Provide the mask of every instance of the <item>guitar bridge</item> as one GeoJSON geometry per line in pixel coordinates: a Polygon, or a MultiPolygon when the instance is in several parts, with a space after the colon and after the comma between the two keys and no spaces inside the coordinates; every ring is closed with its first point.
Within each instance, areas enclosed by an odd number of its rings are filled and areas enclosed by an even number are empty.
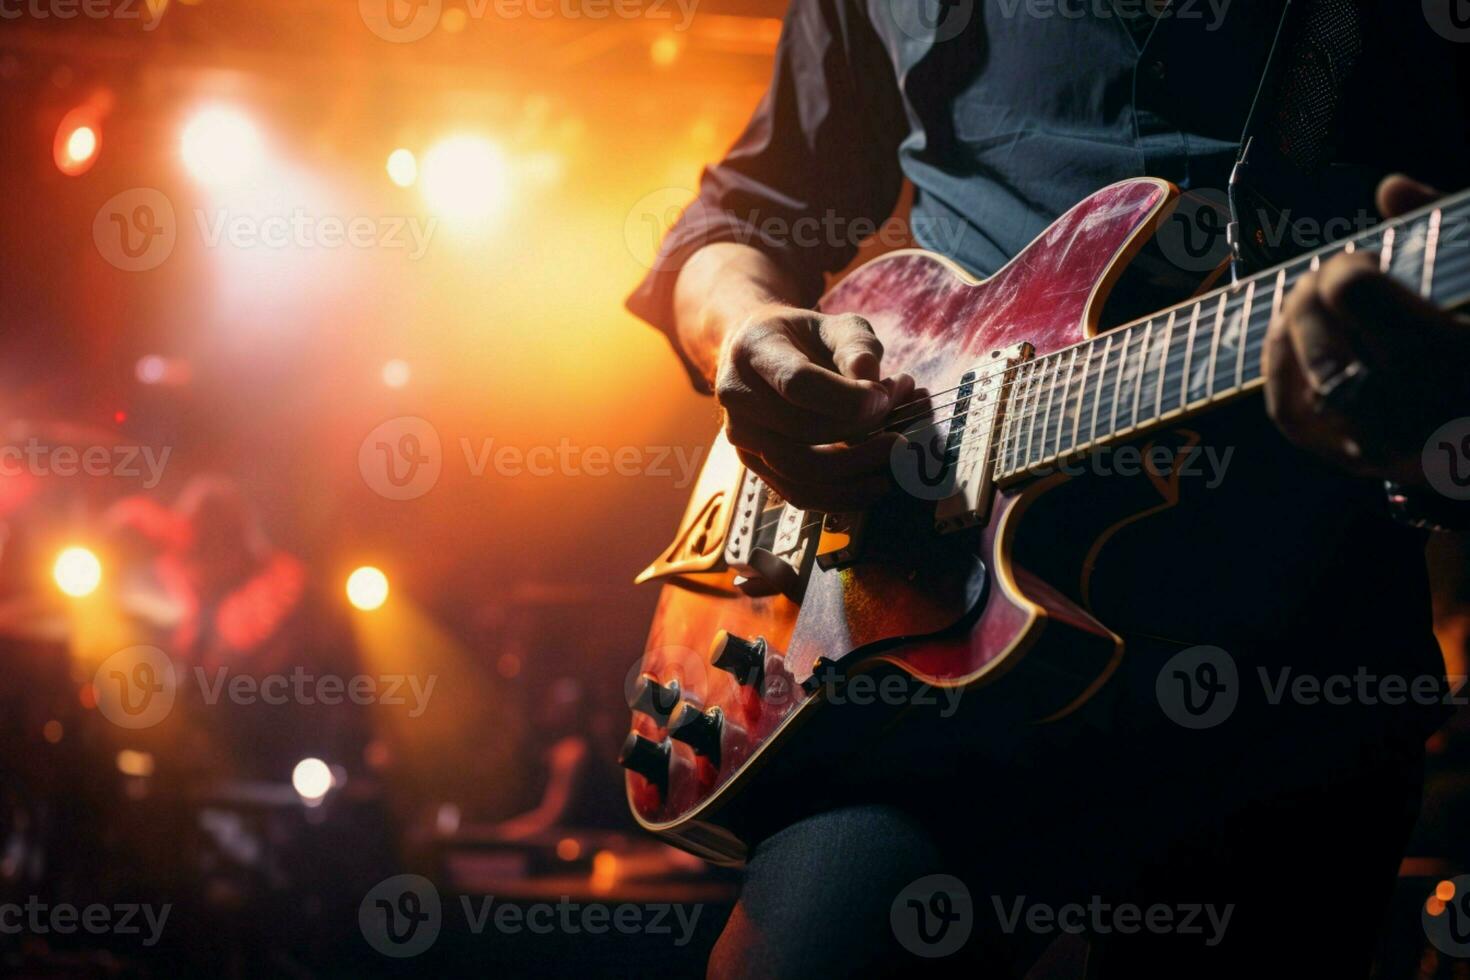
{"type": "Polygon", "coordinates": [[[952,469],[954,492],[936,504],[934,527],[939,533],[950,533],[980,524],[987,519],[993,494],[995,462],[992,456],[1016,367],[1034,356],[1033,345],[1022,343],[992,352],[986,365],[964,375],[956,394],[955,414],[946,443],[946,465],[952,469]]]}
{"type": "Polygon", "coordinates": [[[731,529],[725,553],[726,566],[736,573],[734,585],[749,596],[785,595],[795,601],[799,601],[801,586],[816,535],[805,519],[805,512],[791,506],[774,493],[754,474],[746,470],[737,498],[737,513],[731,529]]]}

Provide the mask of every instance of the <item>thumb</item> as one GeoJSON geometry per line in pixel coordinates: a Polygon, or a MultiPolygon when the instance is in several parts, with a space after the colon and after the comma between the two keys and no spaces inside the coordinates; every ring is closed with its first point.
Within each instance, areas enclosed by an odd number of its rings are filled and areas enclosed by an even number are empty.
{"type": "Polygon", "coordinates": [[[1377,188],[1376,201],[1379,210],[1384,218],[1393,218],[1431,203],[1443,196],[1441,192],[1427,185],[1414,180],[1402,174],[1393,174],[1383,179],[1377,188]]]}

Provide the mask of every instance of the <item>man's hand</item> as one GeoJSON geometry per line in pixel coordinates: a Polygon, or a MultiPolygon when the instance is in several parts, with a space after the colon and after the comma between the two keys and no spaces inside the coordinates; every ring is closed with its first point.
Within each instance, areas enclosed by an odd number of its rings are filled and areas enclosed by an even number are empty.
{"type": "MultiPolygon", "coordinates": [[[[1470,412],[1464,379],[1470,374],[1470,324],[1438,310],[1379,271],[1377,254],[1340,254],[1300,279],[1270,324],[1263,354],[1267,407],[1272,418],[1291,441],[1359,475],[1395,480],[1406,485],[1423,485],[1425,478],[1419,462],[1425,438],[1445,421],[1470,412]]],[[[1400,176],[1387,178],[1378,189],[1379,209],[1388,219],[1431,202],[1441,196],[1432,189],[1400,176]]]]}
{"type": "Polygon", "coordinates": [[[861,509],[891,487],[890,456],[897,434],[875,434],[892,408],[906,404],[914,394],[914,380],[906,374],[883,380],[879,372],[883,348],[868,322],[856,315],[830,315],[774,304],[758,309],[725,336],[715,380],[715,394],[726,415],[726,432],[744,462],[784,498],[798,508],[834,512],[861,509]]]}

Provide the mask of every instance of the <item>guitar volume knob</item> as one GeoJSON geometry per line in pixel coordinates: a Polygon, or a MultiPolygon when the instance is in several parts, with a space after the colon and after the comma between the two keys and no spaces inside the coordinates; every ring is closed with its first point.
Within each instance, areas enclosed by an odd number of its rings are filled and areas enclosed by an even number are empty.
{"type": "Polygon", "coordinates": [[[681,695],[680,685],[676,679],[670,680],[667,685],[661,684],[653,675],[645,673],[639,676],[628,699],[628,705],[631,710],[645,714],[661,724],[665,724],[679,702],[681,695]]]}
{"type": "Polygon", "coordinates": [[[636,732],[630,732],[622,747],[618,762],[625,768],[642,776],[662,789],[667,786],[672,746],[667,738],[657,742],[636,732]]]}
{"type": "Polygon", "coordinates": [[[749,640],[721,629],[716,635],[711,647],[710,660],[711,665],[729,673],[742,685],[754,685],[759,683],[764,667],[767,646],[763,637],[749,640]]]}
{"type": "Polygon", "coordinates": [[[717,706],[703,712],[692,704],[685,702],[669,725],[669,736],[689,745],[698,754],[707,758],[715,765],[719,764],[721,740],[724,724],[723,711],[717,706]]]}

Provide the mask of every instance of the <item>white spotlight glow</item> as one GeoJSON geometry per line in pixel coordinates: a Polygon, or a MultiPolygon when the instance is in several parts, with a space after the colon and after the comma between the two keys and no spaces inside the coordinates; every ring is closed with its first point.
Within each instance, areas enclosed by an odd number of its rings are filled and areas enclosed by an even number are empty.
{"type": "Polygon", "coordinates": [[[416,182],[418,174],[418,165],[414,154],[406,148],[397,148],[388,157],[386,167],[390,179],[396,186],[404,188],[410,187],[416,182]]]}
{"type": "Polygon", "coordinates": [[[261,161],[262,149],[258,131],[252,122],[236,110],[225,108],[209,108],[201,111],[191,118],[184,128],[181,141],[181,151],[186,168],[193,177],[203,183],[214,186],[236,183],[250,177],[261,161]]]}
{"type": "Polygon", "coordinates": [[[388,361],[382,366],[381,375],[383,383],[388,387],[397,389],[405,387],[411,379],[411,369],[409,364],[401,359],[393,359],[388,361]]]}
{"type": "Polygon", "coordinates": [[[333,776],[327,764],[319,758],[309,757],[297,763],[293,770],[291,779],[293,787],[303,800],[309,803],[315,802],[324,798],[333,785],[333,776]]]}
{"type": "Polygon", "coordinates": [[[427,203],[440,217],[454,224],[471,225],[483,222],[500,211],[509,199],[509,167],[504,153],[489,140],[477,136],[459,135],[444,139],[429,150],[424,159],[421,174],[423,195],[427,203]]]}

